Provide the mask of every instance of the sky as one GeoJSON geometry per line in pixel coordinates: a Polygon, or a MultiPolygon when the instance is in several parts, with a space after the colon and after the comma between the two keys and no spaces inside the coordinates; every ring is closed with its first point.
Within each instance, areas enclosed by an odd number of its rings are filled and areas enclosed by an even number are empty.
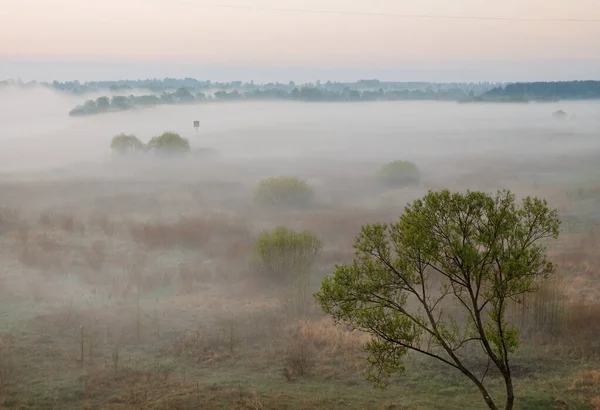
{"type": "Polygon", "coordinates": [[[600,75],[600,0],[359,0],[166,0],[1,0],[0,5],[0,78],[21,78],[25,80],[77,79],[82,80],[180,76],[207,77],[216,80],[312,80],[316,77],[341,80],[374,77],[391,80],[472,81],[504,81],[540,79],[597,79],[600,75]],[[438,16],[519,18],[523,19],[595,19],[599,22],[567,22],[522,20],[446,19],[438,16]],[[428,15],[436,18],[418,18],[413,15],[428,15]]]}

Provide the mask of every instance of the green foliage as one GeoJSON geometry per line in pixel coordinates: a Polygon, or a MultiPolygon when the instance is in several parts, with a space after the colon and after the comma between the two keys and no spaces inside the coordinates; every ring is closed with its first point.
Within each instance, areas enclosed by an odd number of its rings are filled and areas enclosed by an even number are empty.
{"type": "Polygon", "coordinates": [[[270,232],[263,232],[257,239],[255,245],[255,252],[263,267],[270,275],[272,281],[279,285],[291,285],[291,299],[297,314],[305,311],[308,304],[310,283],[310,269],[316,259],[321,252],[323,245],[321,239],[314,233],[310,231],[297,232],[281,226],[270,232]]]}
{"type": "Polygon", "coordinates": [[[266,206],[301,207],[305,207],[309,205],[313,202],[315,195],[313,190],[305,181],[295,177],[283,177],[274,177],[261,180],[258,185],[255,191],[255,200],[260,204],[266,206]]]}
{"type": "Polygon", "coordinates": [[[135,153],[139,153],[145,151],[145,145],[134,135],[129,135],[122,133],[121,134],[114,136],[111,142],[111,149],[115,152],[121,155],[125,155],[135,153]]]}
{"type": "Polygon", "coordinates": [[[391,188],[402,188],[419,182],[420,178],[420,172],[417,166],[413,163],[409,161],[396,160],[385,165],[378,171],[378,179],[385,185],[391,188]]]}
{"type": "Polygon", "coordinates": [[[257,239],[255,243],[255,248],[256,252],[264,266],[276,281],[292,281],[294,276],[309,270],[316,257],[318,256],[322,248],[322,242],[316,234],[310,231],[305,231],[297,232],[285,227],[281,226],[271,231],[263,232],[257,239]]]}
{"type": "Polygon", "coordinates": [[[315,295],[323,310],[337,321],[371,334],[375,337],[366,347],[372,369],[369,379],[384,387],[386,376],[404,369],[402,360],[408,351],[415,351],[437,359],[458,370],[476,384],[490,409],[499,408],[490,397],[482,380],[468,364],[470,356],[465,350],[468,345],[479,346],[492,365],[498,368],[504,379],[507,393],[505,409],[513,408],[514,396],[509,360],[518,347],[518,331],[506,319],[506,307],[509,302],[519,302],[525,294],[536,290],[534,283],[547,277],[554,270],[540,241],[558,237],[560,223],[556,211],[549,209],[545,200],[528,197],[517,207],[514,195],[507,191],[500,191],[494,196],[481,192],[453,193],[445,191],[432,192],[408,205],[396,223],[364,225],[356,240],[354,263],[337,267],[333,274],[322,282],[320,292],[315,295]]]}
{"type": "Polygon", "coordinates": [[[96,105],[97,109],[101,111],[105,111],[109,109],[110,107],[110,100],[106,97],[98,97],[96,101],[96,105]]]}
{"type": "Polygon", "coordinates": [[[165,132],[160,136],[154,137],[150,140],[148,144],[148,148],[158,153],[163,154],[181,154],[186,153],[190,151],[190,145],[188,140],[183,138],[178,134],[170,132],[165,132]]]}

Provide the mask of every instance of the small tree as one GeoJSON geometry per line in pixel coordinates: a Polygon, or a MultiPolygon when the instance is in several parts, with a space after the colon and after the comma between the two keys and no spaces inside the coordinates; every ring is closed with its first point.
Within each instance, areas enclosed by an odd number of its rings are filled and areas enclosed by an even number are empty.
{"type": "Polygon", "coordinates": [[[526,197],[519,208],[515,203],[515,197],[508,191],[499,191],[494,197],[481,192],[453,193],[446,191],[433,192],[407,206],[397,223],[364,225],[356,241],[353,265],[337,266],[332,276],[325,279],[316,297],[325,312],[336,320],[375,336],[366,346],[372,368],[369,379],[380,386],[385,386],[385,377],[404,370],[402,359],[410,350],[438,360],[459,371],[476,385],[490,409],[499,409],[497,403],[490,395],[484,381],[486,372],[478,375],[464,348],[471,344],[480,347],[488,362],[501,372],[506,391],[505,409],[513,409],[514,391],[509,360],[518,347],[518,331],[506,319],[506,306],[511,302],[521,302],[524,294],[534,291],[537,278],[546,278],[554,268],[547,260],[546,249],[538,242],[545,238],[557,238],[560,223],[555,210],[549,210],[545,200],[526,197]]]}
{"type": "Polygon", "coordinates": [[[264,179],[260,181],[255,191],[255,200],[260,204],[266,206],[271,206],[307,207],[314,199],[315,195],[313,190],[305,181],[295,177],[287,177],[283,176],[264,179]]]}
{"type": "Polygon", "coordinates": [[[134,135],[129,135],[122,133],[121,134],[114,136],[111,142],[111,149],[115,152],[121,155],[127,155],[127,154],[143,152],[145,149],[145,145],[134,135]]]}
{"type": "Polygon", "coordinates": [[[553,117],[557,119],[564,119],[567,117],[567,113],[565,111],[561,110],[558,110],[552,113],[553,117]]]}
{"type": "Polygon", "coordinates": [[[163,154],[181,154],[186,153],[190,151],[190,145],[188,140],[182,137],[178,134],[170,132],[165,132],[160,136],[152,138],[148,144],[148,147],[158,153],[163,154]]]}
{"type": "Polygon", "coordinates": [[[383,166],[379,171],[377,175],[379,180],[388,187],[393,188],[402,188],[419,182],[420,178],[420,172],[417,166],[413,163],[409,161],[405,161],[397,160],[389,163],[383,166]]]}
{"type": "Polygon", "coordinates": [[[322,249],[322,242],[316,234],[310,231],[296,232],[285,227],[278,227],[270,232],[263,232],[255,242],[255,251],[261,263],[270,275],[271,279],[277,284],[291,286],[292,292],[292,302],[299,313],[305,312],[308,304],[310,285],[310,269],[322,249]]]}
{"type": "Polygon", "coordinates": [[[99,111],[107,111],[109,108],[110,110],[110,101],[108,98],[108,97],[103,96],[96,99],[96,106],[99,111]]]}

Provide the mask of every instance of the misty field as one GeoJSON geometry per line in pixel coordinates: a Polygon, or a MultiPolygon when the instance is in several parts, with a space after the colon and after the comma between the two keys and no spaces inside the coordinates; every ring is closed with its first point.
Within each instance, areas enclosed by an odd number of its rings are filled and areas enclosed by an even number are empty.
{"type": "MultiPolygon", "coordinates": [[[[335,265],[352,261],[352,244],[362,224],[397,219],[406,203],[432,190],[511,189],[517,196],[534,195],[547,199],[563,220],[561,238],[549,248],[550,258],[557,266],[557,275],[521,306],[511,306],[510,317],[521,329],[521,346],[513,360],[517,409],[600,409],[600,250],[600,161],[600,103],[506,105],[435,103],[362,103],[352,104],[240,103],[169,107],[78,118],[67,117],[72,99],[34,91],[2,97],[1,134],[0,227],[0,408],[45,409],[186,409],[209,408],[272,409],[483,409],[479,393],[460,373],[418,356],[409,356],[405,375],[394,376],[387,390],[378,390],[366,381],[363,347],[370,336],[334,325],[312,301],[302,320],[291,319],[285,290],[257,264],[256,243],[261,233],[279,226],[312,231],[324,244],[309,273],[312,293],[335,265]],[[146,140],[167,130],[180,133],[191,141],[192,151],[208,146],[220,154],[212,159],[189,155],[186,159],[111,158],[111,137],[125,131],[146,140]],[[259,180],[283,175],[303,178],[315,193],[308,205],[270,209],[254,199],[259,180]],[[375,183],[376,171],[390,160],[410,160],[418,164],[421,174],[418,184],[398,189],[375,183]],[[559,122],[550,115],[560,107],[573,117],[559,122]],[[201,122],[198,138],[192,127],[193,119],[201,122]]],[[[494,394],[502,394],[499,376],[492,372],[487,376],[494,394]]],[[[485,368],[474,354],[472,366],[485,368]]]]}
{"type": "Polygon", "coordinates": [[[600,103],[596,101],[518,104],[460,104],[448,102],[297,103],[293,102],[242,102],[165,106],[77,118],[68,117],[68,111],[83,97],[55,93],[49,90],[4,88],[0,94],[0,141],[3,145],[0,155],[0,170],[37,168],[93,161],[104,161],[110,154],[108,147],[111,136],[121,133],[134,134],[145,141],[165,131],[176,132],[189,139],[194,147],[210,147],[219,151],[227,158],[247,159],[308,157],[335,160],[395,160],[398,155],[417,161],[460,160],[462,156],[536,156],[572,152],[580,152],[599,147],[597,135],[600,124],[600,103]],[[564,110],[567,116],[563,121],[553,119],[552,112],[564,110]],[[193,127],[194,119],[200,121],[198,138],[193,127]]]}

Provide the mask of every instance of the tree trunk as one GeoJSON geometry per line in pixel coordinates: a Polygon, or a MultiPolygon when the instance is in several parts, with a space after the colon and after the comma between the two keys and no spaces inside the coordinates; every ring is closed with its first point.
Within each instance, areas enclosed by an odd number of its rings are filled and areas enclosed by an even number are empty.
{"type": "MultiPolygon", "coordinates": [[[[477,383],[480,391],[486,403],[490,409],[491,410],[498,410],[498,408],[483,385],[479,383],[477,383]]],[[[512,409],[512,404],[511,407],[512,409]]]]}
{"type": "MultiPolygon", "coordinates": [[[[492,399],[484,385],[479,381],[479,379],[468,370],[461,365],[458,369],[464,374],[477,386],[485,401],[490,410],[499,410],[497,406],[492,399]]],[[[512,390],[512,383],[511,385],[511,392],[512,390]]],[[[512,403],[510,408],[512,410],[512,403]]],[[[513,399],[514,402],[514,396],[513,399]]]]}
{"type": "Polygon", "coordinates": [[[506,401],[505,410],[512,410],[514,405],[514,390],[512,382],[512,377],[509,370],[506,374],[503,375],[505,380],[506,392],[506,401]]]}

